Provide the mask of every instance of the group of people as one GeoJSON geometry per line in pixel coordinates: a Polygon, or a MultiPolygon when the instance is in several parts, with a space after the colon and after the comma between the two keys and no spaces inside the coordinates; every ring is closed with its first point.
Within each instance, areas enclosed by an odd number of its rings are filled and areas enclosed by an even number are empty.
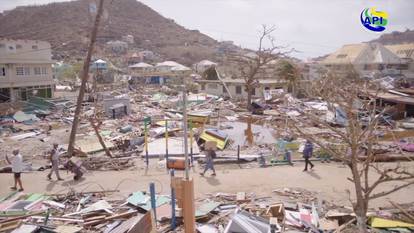
{"type": "MultiPolygon", "coordinates": [[[[8,154],[7,156],[6,154],[6,160],[12,167],[12,171],[14,179],[14,186],[11,187],[11,190],[16,190],[20,192],[25,190],[24,189],[22,183],[21,177],[24,170],[23,156],[20,153],[19,149],[14,149],[12,152],[12,158],[9,158],[8,154]]],[[[50,161],[52,165],[50,172],[47,176],[48,180],[52,180],[52,174],[55,173],[56,175],[57,180],[64,180],[60,177],[59,172],[59,159],[60,155],[59,150],[59,146],[56,142],[55,144],[54,142],[52,150],[48,152],[48,156],[50,161]]]]}
{"type": "MultiPolygon", "coordinates": [[[[10,188],[13,190],[24,191],[21,179],[21,174],[24,169],[23,158],[18,149],[14,149],[12,153],[14,157],[10,158],[6,155],[6,159],[8,163],[12,165],[12,171],[14,178],[14,186],[10,188]]],[[[47,177],[48,180],[52,180],[53,173],[55,173],[57,180],[61,181],[62,179],[59,173],[59,157],[60,159],[59,145],[55,142],[52,149],[49,153],[49,159],[51,163],[51,169],[47,177]]],[[[212,170],[212,176],[216,176],[216,172],[214,166],[214,159],[216,158],[216,154],[214,149],[209,149],[205,150],[206,160],[206,165],[203,172],[199,173],[203,177],[208,170],[212,170]]],[[[304,146],[303,153],[303,157],[305,160],[305,167],[303,171],[308,171],[308,164],[311,170],[314,168],[314,164],[309,160],[313,155],[313,143],[309,140],[307,140],[304,146]]],[[[285,159],[291,163],[291,154],[289,150],[286,150],[285,159]]]]}
{"type": "MultiPolygon", "coordinates": [[[[310,159],[313,155],[313,148],[314,150],[313,144],[310,140],[306,140],[303,151],[303,157],[305,161],[305,167],[303,171],[308,171],[308,167],[309,165],[311,170],[313,169],[315,165],[310,161],[310,159]]],[[[208,170],[212,170],[212,176],[216,176],[216,172],[214,166],[214,159],[216,156],[215,150],[211,149],[206,149],[205,152],[206,160],[206,164],[203,172],[200,173],[201,176],[205,176],[204,175],[208,170]]],[[[285,160],[289,162],[289,164],[293,165],[293,164],[291,160],[291,151],[286,149],[285,152],[285,160]]]]}

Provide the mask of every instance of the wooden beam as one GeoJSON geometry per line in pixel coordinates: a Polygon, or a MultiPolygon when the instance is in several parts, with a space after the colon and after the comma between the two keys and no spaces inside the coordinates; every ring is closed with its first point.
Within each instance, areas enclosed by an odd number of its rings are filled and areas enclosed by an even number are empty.
{"type": "Polygon", "coordinates": [[[394,207],[398,209],[407,217],[412,221],[414,222],[414,216],[409,213],[409,212],[405,210],[398,204],[393,202],[394,201],[389,201],[394,207]]]}
{"type": "Polygon", "coordinates": [[[89,119],[92,126],[99,141],[105,152],[108,157],[112,158],[112,155],[108,148],[106,147],[105,143],[102,138],[99,132],[99,127],[101,123],[98,122],[97,126],[95,123],[95,119],[91,118],[89,119]]]}
{"type": "Polygon", "coordinates": [[[192,179],[187,180],[183,178],[182,182],[183,182],[184,193],[183,208],[184,228],[186,233],[191,233],[195,232],[195,214],[194,193],[194,183],[192,179]]]}

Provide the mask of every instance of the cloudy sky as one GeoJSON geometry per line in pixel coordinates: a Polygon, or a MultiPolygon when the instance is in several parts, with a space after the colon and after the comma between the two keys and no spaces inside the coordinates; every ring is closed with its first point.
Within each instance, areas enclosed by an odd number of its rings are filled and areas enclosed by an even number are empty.
{"type": "MultiPolygon", "coordinates": [[[[408,28],[414,29],[414,0],[408,0],[311,0],[185,0],[140,0],[166,17],[173,19],[178,23],[190,29],[196,29],[218,40],[233,40],[235,44],[254,49],[257,45],[258,32],[262,24],[273,25],[278,27],[274,35],[278,44],[297,50],[294,56],[304,59],[319,56],[334,51],[344,44],[367,41],[378,37],[381,33],[370,32],[361,25],[359,15],[364,8],[375,7],[379,10],[388,12],[389,18],[389,23],[384,33],[395,31],[403,31],[408,28]]],[[[59,1],[60,0],[0,0],[0,11],[11,9],[18,5],[37,4],[59,1]]]]}

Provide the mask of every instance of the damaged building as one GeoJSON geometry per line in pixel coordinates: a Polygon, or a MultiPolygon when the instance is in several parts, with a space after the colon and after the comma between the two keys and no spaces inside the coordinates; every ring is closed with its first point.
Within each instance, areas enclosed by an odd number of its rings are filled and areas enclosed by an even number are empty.
{"type": "Polygon", "coordinates": [[[387,76],[402,76],[408,68],[407,61],[402,59],[387,48],[378,43],[361,43],[357,44],[349,44],[344,46],[324,59],[321,63],[323,65],[327,68],[333,70],[339,74],[343,73],[344,74],[349,71],[349,65],[352,65],[354,69],[358,72],[361,77],[370,78],[375,78],[387,76]]]}
{"type": "Polygon", "coordinates": [[[11,101],[26,101],[32,96],[36,96],[45,98],[49,98],[53,97],[54,82],[53,79],[52,68],[53,60],[52,62],[51,46],[48,42],[29,40],[18,40],[0,39],[0,102],[11,101]]]}

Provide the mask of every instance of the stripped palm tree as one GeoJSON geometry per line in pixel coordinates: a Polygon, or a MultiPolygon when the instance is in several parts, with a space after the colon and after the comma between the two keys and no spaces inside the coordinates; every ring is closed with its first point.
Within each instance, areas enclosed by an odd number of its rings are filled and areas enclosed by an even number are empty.
{"type": "Polygon", "coordinates": [[[280,77],[285,81],[287,82],[287,88],[292,94],[294,97],[296,94],[296,90],[298,82],[301,76],[299,68],[292,62],[287,60],[283,60],[279,61],[278,67],[276,71],[279,77],[280,77]]]}

